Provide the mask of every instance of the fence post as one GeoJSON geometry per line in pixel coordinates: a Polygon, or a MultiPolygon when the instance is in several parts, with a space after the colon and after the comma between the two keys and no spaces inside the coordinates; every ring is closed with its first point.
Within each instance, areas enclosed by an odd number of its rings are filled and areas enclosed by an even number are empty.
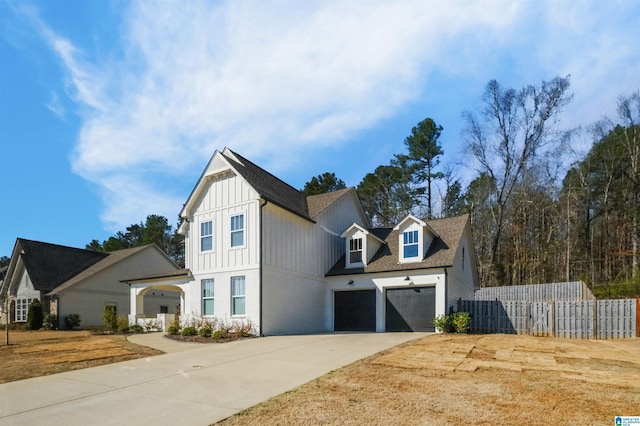
{"type": "Polygon", "coordinates": [[[552,301],[551,302],[551,335],[552,337],[556,337],[556,305],[554,300],[552,301]]]}
{"type": "Polygon", "coordinates": [[[594,301],[593,302],[593,337],[594,339],[598,339],[598,301],[596,300],[594,301]]]}
{"type": "Polygon", "coordinates": [[[640,337],[640,298],[636,298],[636,337],[640,337]]]}

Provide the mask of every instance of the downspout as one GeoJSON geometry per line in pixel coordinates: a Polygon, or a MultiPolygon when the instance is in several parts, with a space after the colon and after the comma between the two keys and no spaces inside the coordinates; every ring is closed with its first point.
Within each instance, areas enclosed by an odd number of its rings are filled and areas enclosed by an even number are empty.
{"type": "Polygon", "coordinates": [[[444,269],[444,288],[445,308],[445,316],[453,312],[446,313],[451,310],[448,303],[448,271],[446,267],[444,269]]]}
{"type": "Polygon", "coordinates": [[[260,230],[259,253],[259,336],[264,338],[263,331],[263,238],[264,234],[263,219],[263,208],[268,204],[268,200],[263,200],[265,204],[260,204],[259,212],[260,230]]]}

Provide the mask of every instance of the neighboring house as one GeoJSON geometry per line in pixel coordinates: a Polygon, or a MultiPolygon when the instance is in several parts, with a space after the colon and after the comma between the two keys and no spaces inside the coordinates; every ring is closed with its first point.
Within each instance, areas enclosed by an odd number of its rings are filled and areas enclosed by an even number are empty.
{"type": "MultiPolygon", "coordinates": [[[[64,326],[64,318],[70,314],[79,314],[82,327],[103,325],[102,319],[105,305],[114,306],[118,315],[128,315],[130,306],[128,285],[120,281],[128,277],[179,268],[156,245],[149,245],[106,253],[57,245],[18,238],[15,245],[2,288],[3,299],[9,295],[11,301],[11,321],[17,323],[26,323],[30,303],[37,298],[42,303],[45,313],[58,315],[60,326],[64,326]]],[[[174,313],[180,300],[177,293],[150,292],[143,300],[150,312],[159,313],[163,311],[174,313]]]]}
{"type": "Polygon", "coordinates": [[[471,298],[478,283],[469,216],[427,221],[409,216],[392,229],[372,229],[353,188],[308,197],[231,150],[227,149],[214,154],[181,211],[182,224],[178,230],[185,235],[185,270],[128,280],[131,287],[132,316],[141,314],[139,296],[153,288],[178,290],[181,294],[182,321],[192,317],[214,317],[230,321],[251,321],[261,335],[305,333],[348,330],[390,331],[401,330],[433,330],[433,317],[450,312],[458,298],[471,298]]]}

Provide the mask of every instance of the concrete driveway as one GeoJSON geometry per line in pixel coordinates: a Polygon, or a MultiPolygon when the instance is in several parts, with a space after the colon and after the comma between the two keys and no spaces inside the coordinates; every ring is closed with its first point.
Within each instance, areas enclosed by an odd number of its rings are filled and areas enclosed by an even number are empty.
{"type": "Polygon", "coordinates": [[[0,424],[5,425],[142,425],[208,425],[359,359],[404,342],[424,336],[427,333],[365,333],[361,334],[335,334],[269,337],[243,340],[224,344],[181,344],[166,341],[157,334],[138,337],[136,343],[154,346],[164,345],[165,355],[135,360],[4,384],[0,385],[0,424]]]}

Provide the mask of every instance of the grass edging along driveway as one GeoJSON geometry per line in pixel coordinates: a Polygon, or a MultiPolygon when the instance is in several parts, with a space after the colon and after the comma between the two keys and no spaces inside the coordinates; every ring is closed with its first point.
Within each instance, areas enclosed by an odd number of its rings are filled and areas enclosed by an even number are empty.
{"type": "Polygon", "coordinates": [[[434,335],[403,344],[335,371],[220,422],[224,425],[263,424],[588,424],[614,424],[615,416],[640,416],[640,339],[604,340],[573,340],[513,335],[434,335]]]}
{"type": "Polygon", "coordinates": [[[126,335],[95,335],[88,331],[40,331],[10,331],[10,346],[2,345],[0,349],[0,384],[18,380],[58,373],[162,354],[163,352],[149,347],[137,345],[129,342],[126,335]]]}

